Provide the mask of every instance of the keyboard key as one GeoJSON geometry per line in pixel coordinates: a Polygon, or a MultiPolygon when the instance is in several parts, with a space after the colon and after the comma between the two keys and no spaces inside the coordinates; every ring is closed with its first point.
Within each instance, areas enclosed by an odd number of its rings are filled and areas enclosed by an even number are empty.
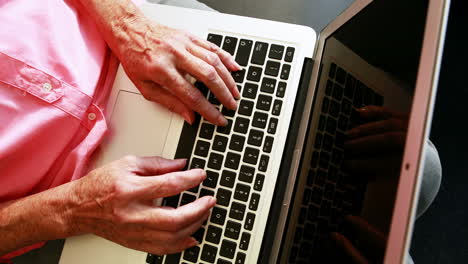
{"type": "Polygon", "coordinates": [[[287,64],[283,64],[281,71],[280,78],[284,80],[287,80],[289,78],[291,67],[291,65],[287,64]]]}
{"type": "Polygon", "coordinates": [[[255,129],[251,129],[249,135],[248,140],[248,144],[255,146],[261,146],[263,138],[263,132],[255,129]]]}
{"type": "Polygon", "coordinates": [[[246,212],[246,206],[243,204],[235,202],[233,202],[230,211],[229,216],[230,218],[238,220],[243,221],[245,210],[246,212]]]}
{"type": "Polygon", "coordinates": [[[196,196],[186,193],[185,192],[182,196],[182,198],[180,204],[182,206],[190,203],[196,200],[196,196]]]}
{"type": "Polygon", "coordinates": [[[327,114],[329,110],[330,103],[330,99],[328,97],[324,97],[323,102],[322,100],[322,105],[321,112],[325,114],[327,114]]]}
{"type": "Polygon", "coordinates": [[[226,51],[232,55],[234,55],[234,54],[237,44],[238,39],[233,37],[226,36],[223,43],[222,49],[226,51]]]}
{"type": "Polygon", "coordinates": [[[236,62],[242,66],[247,66],[251,51],[252,50],[253,42],[252,40],[241,39],[239,42],[238,50],[236,56],[236,62]]]}
{"type": "Polygon", "coordinates": [[[217,264],[232,264],[232,262],[221,259],[218,259],[217,264]]]}
{"type": "Polygon", "coordinates": [[[338,67],[337,68],[335,79],[337,82],[343,85],[345,84],[346,74],[346,73],[342,68],[338,67]]]}
{"type": "Polygon", "coordinates": [[[344,92],[344,88],[340,85],[337,83],[335,83],[332,94],[333,98],[335,98],[339,103],[342,100],[344,92]]]}
{"type": "Polygon", "coordinates": [[[210,143],[205,141],[199,140],[198,140],[196,145],[195,152],[196,155],[204,157],[207,157],[209,151],[210,145],[210,143]]]}
{"type": "Polygon", "coordinates": [[[155,256],[157,255],[147,254],[146,263],[153,264],[155,260],[156,257],[155,256]]]}
{"type": "Polygon", "coordinates": [[[179,203],[177,202],[179,202],[180,194],[177,195],[168,197],[167,196],[164,200],[164,205],[170,207],[176,208],[177,207],[179,203]]]}
{"type": "Polygon", "coordinates": [[[232,110],[227,108],[223,106],[221,113],[226,117],[234,117],[235,113],[235,110],[232,110]]]}
{"type": "Polygon", "coordinates": [[[268,165],[269,161],[269,157],[266,155],[262,155],[260,159],[259,166],[258,170],[262,172],[266,172],[268,165]]]}
{"type": "Polygon", "coordinates": [[[333,144],[333,137],[327,134],[324,134],[322,144],[322,148],[327,151],[331,151],[333,144]]]}
{"type": "Polygon", "coordinates": [[[209,190],[204,188],[202,188],[200,192],[199,198],[200,196],[200,198],[206,196],[213,196],[214,198],[214,193],[215,195],[214,191],[209,190]]]}
{"type": "Polygon", "coordinates": [[[331,100],[330,103],[329,113],[334,117],[337,118],[339,116],[340,108],[340,104],[334,100],[331,100]]]}
{"type": "Polygon", "coordinates": [[[364,91],[364,95],[363,100],[364,105],[373,105],[374,103],[374,94],[373,90],[367,87],[366,88],[364,91]]]}
{"type": "Polygon", "coordinates": [[[214,263],[214,261],[215,261],[218,249],[216,247],[206,244],[203,247],[202,253],[201,256],[201,260],[206,261],[210,263],[214,263]]]}
{"type": "Polygon", "coordinates": [[[304,192],[302,202],[303,205],[306,206],[308,205],[311,195],[311,190],[309,189],[305,189],[304,192]]]}
{"type": "Polygon", "coordinates": [[[208,168],[215,169],[215,170],[219,170],[221,167],[222,166],[224,157],[222,155],[215,153],[211,153],[208,162],[208,168]]]}
{"type": "Polygon", "coordinates": [[[219,100],[217,99],[215,95],[211,92],[210,93],[208,97],[208,101],[214,105],[217,106],[221,105],[220,104],[219,100]]]}
{"type": "Polygon", "coordinates": [[[192,159],[191,163],[190,168],[193,169],[197,168],[204,169],[205,165],[205,160],[197,158],[192,158],[192,159]]]}
{"type": "Polygon", "coordinates": [[[220,225],[224,225],[227,213],[227,210],[219,207],[215,206],[212,211],[211,215],[210,222],[220,225]]]}
{"type": "Polygon", "coordinates": [[[213,225],[209,225],[208,228],[206,237],[206,241],[210,242],[214,244],[219,244],[222,234],[222,229],[213,225]]]}
{"type": "Polygon", "coordinates": [[[337,121],[333,118],[329,116],[327,119],[326,130],[326,131],[332,135],[334,135],[337,128],[337,121]]]}
{"type": "Polygon", "coordinates": [[[259,201],[260,199],[260,195],[257,193],[252,193],[249,205],[249,209],[255,211],[257,210],[259,201]]]}
{"type": "Polygon", "coordinates": [[[244,69],[237,71],[231,73],[231,74],[233,78],[236,83],[243,83],[243,82],[245,78],[245,76],[246,70],[244,69]]]}
{"type": "Polygon", "coordinates": [[[273,137],[269,136],[268,135],[265,139],[263,147],[263,151],[266,153],[270,153],[271,152],[274,139],[273,137]]]}
{"type": "MultiPolygon", "coordinates": [[[[223,152],[225,151],[227,146],[228,138],[223,136],[217,135],[216,134],[213,144],[213,149],[217,151],[223,152]]],[[[232,120],[231,123],[232,125],[232,120]]]]}
{"type": "Polygon", "coordinates": [[[326,121],[326,117],[325,115],[321,115],[319,119],[318,129],[319,131],[323,131],[325,129],[326,121]]]}
{"type": "Polygon", "coordinates": [[[247,80],[257,82],[259,82],[262,74],[262,68],[261,68],[254,66],[250,66],[248,72],[247,76],[247,80]]]}
{"type": "Polygon", "coordinates": [[[241,100],[238,109],[238,113],[242,115],[249,116],[251,115],[254,107],[254,103],[253,101],[245,100],[241,100]]]}
{"type": "Polygon", "coordinates": [[[224,239],[221,246],[220,253],[221,256],[231,259],[233,259],[236,251],[236,247],[237,247],[236,243],[228,240],[224,239]]]}
{"type": "MultiPolygon", "coordinates": [[[[234,194],[234,199],[235,199],[246,202],[248,199],[250,192],[250,187],[247,185],[240,183],[239,182],[236,186],[234,194]]],[[[234,202],[233,205],[231,206],[234,206],[234,202]]],[[[238,219],[241,220],[243,219],[238,219]]]]}
{"type": "Polygon", "coordinates": [[[222,39],[223,37],[221,35],[213,34],[208,34],[207,40],[215,44],[219,47],[221,47],[222,39]]]}
{"type": "Polygon", "coordinates": [[[248,119],[240,117],[237,117],[236,120],[234,127],[234,131],[239,133],[246,134],[249,126],[249,122],[250,122],[248,119]]]}
{"type": "MultiPolygon", "coordinates": [[[[329,153],[321,151],[323,152],[320,153],[319,166],[319,167],[326,170],[328,167],[330,163],[331,157],[329,153]]],[[[321,174],[320,176],[321,170],[319,170],[317,174],[317,178],[321,178],[321,174]]],[[[321,185],[323,184],[319,184],[317,185],[321,185]]]]}
{"type": "Polygon", "coordinates": [[[229,147],[232,151],[233,150],[237,151],[242,152],[244,145],[245,141],[245,137],[235,134],[234,133],[231,137],[231,139],[229,147]]]}
{"type": "Polygon", "coordinates": [[[314,146],[316,149],[320,149],[322,145],[323,135],[321,133],[317,133],[314,144],[314,146]]]}
{"type": "Polygon", "coordinates": [[[336,69],[337,67],[335,63],[331,63],[329,71],[329,78],[334,79],[336,73],[336,69]]]}
{"type": "Polygon", "coordinates": [[[282,60],[284,51],[284,46],[273,44],[272,43],[269,54],[269,58],[280,60],[282,60]]]}
{"type": "Polygon", "coordinates": [[[219,178],[219,174],[216,172],[210,170],[206,170],[207,177],[206,178],[203,182],[203,185],[207,187],[214,188],[217,186],[218,178],[219,178]]]}
{"type": "Polygon", "coordinates": [[[181,253],[178,253],[174,254],[166,255],[165,264],[179,264],[181,257],[181,253]]]}
{"type": "Polygon", "coordinates": [[[278,120],[279,119],[271,117],[269,122],[267,132],[271,134],[275,134],[276,132],[277,127],[278,123],[278,120]]]}
{"type": "Polygon", "coordinates": [[[272,94],[274,92],[276,84],[276,80],[271,78],[266,77],[262,79],[261,90],[263,92],[270,93],[272,94]]]}
{"type": "Polygon", "coordinates": [[[255,170],[255,168],[250,166],[244,165],[242,165],[239,174],[239,180],[245,182],[250,183],[253,181],[255,170]]]}
{"type": "Polygon", "coordinates": [[[241,252],[238,252],[235,262],[235,264],[244,264],[245,262],[246,256],[247,255],[241,252]]]}
{"type": "Polygon", "coordinates": [[[252,125],[255,127],[262,128],[262,129],[266,127],[267,119],[268,119],[268,115],[265,113],[259,112],[255,112],[253,118],[252,125]]]}
{"type": "Polygon", "coordinates": [[[263,65],[265,61],[266,55],[268,48],[269,45],[267,43],[261,42],[256,42],[255,45],[252,56],[251,62],[255,64],[262,65],[263,65]]]}
{"type": "Polygon", "coordinates": [[[310,169],[308,174],[306,184],[311,187],[312,187],[315,179],[315,170],[311,169],[310,169]]]}
{"type": "Polygon", "coordinates": [[[259,151],[258,149],[250,148],[251,147],[246,147],[243,159],[244,162],[254,165],[256,165],[258,159],[259,151]]]}
{"type": "Polygon", "coordinates": [[[307,213],[307,209],[304,207],[303,206],[300,210],[298,219],[298,223],[300,224],[304,224],[306,219],[307,213]]]}
{"type": "Polygon", "coordinates": [[[241,155],[235,153],[229,152],[228,153],[226,157],[225,164],[224,166],[231,169],[237,170],[237,169],[239,166],[240,161],[241,157],[241,155]]]}
{"type": "Polygon", "coordinates": [[[233,221],[228,221],[225,229],[224,236],[232,239],[236,240],[238,239],[240,234],[241,224],[233,221]]]}
{"type": "Polygon", "coordinates": [[[258,85],[251,83],[246,83],[243,92],[243,97],[253,99],[255,99],[257,94],[258,89],[258,85]]]}
{"type": "Polygon", "coordinates": [[[251,235],[249,233],[243,232],[241,238],[239,245],[239,248],[243,250],[247,250],[249,245],[251,235]]]}
{"type": "Polygon", "coordinates": [[[295,51],[295,48],[291,47],[288,47],[286,50],[286,52],[284,60],[287,62],[292,62],[293,60],[294,55],[295,51]]]}
{"type": "Polygon", "coordinates": [[[220,188],[217,193],[217,197],[216,195],[217,200],[217,204],[224,206],[229,206],[230,201],[232,193],[231,191],[221,188],[220,188]]]}
{"type": "Polygon", "coordinates": [[[247,231],[251,231],[253,228],[254,223],[255,219],[255,214],[251,213],[247,213],[246,218],[244,225],[244,229],[249,230],[247,231]]]}
{"type": "Polygon", "coordinates": [[[217,128],[217,132],[220,133],[224,134],[229,135],[232,127],[232,123],[233,123],[232,119],[227,119],[228,123],[226,126],[218,126],[217,128]]]}
{"type": "Polygon", "coordinates": [[[231,188],[234,186],[235,179],[236,177],[236,173],[228,170],[223,170],[221,177],[220,184],[223,186],[231,188]]]}
{"type": "Polygon", "coordinates": [[[200,252],[200,248],[198,246],[194,246],[196,247],[189,248],[184,251],[183,259],[189,261],[193,263],[195,263],[198,261],[198,257],[200,252]]]}
{"type": "Polygon", "coordinates": [[[352,100],[354,95],[354,91],[356,82],[356,79],[352,76],[349,73],[346,79],[346,81],[344,95],[348,98],[352,100]]]}
{"type": "Polygon", "coordinates": [[[203,83],[199,81],[196,81],[194,85],[204,96],[205,98],[208,94],[208,90],[209,91],[208,87],[203,83]]]}
{"type": "Polygon", "coordinates": [[[263,174],[257,174],[254,184],[254,190],[259,191],[261,191],[262,190],[265,177],[263,174]]]}
{"type": "Polygon", "coordinates": [[[214,129],[214,125],[207,123],[203,123],[200,130],[199,135],[202,138],[211,140],[213,136],[214,129]]]}
{"type": "Polygon", "coordinates": [[[311,161],[311,168],[316,168],[318,165],[319,157],[319,153],[316,151],[315,150],[312,154],[311,161]]]}
{"type": "Polygon", "coordinates": [[[268,60],[265,69],[265,75],[274,76],[274,77],[278,76],[280,69],[281,63],[274,61],[272,61],[268,60]]]}
{"type": "Polygon", "coordinates": [[[270,110],[272,101],[272,97],[271,96],[263,95],[265,94],[260,94],[257,100],[256,108],[261,110],[268,111],[270,110]]]}
{"type": "Polygon", "coordinates": [[[281,98],[284,97],[287,84],[284,82],[279,82],[278,87],[276,94],[276,96],[281,98]]]}
{"type": "Polygon", "coordinates": [[[345,100],[344,98],[341,104],[341,112],[342,112],[346,115],[350,115],[352,108],[352,104],[350,100],[349,102],[349,100],[345,98],[345,100]]]}
{"type": "Polygon", "coordinates": [[[340,115],[339,119],[338,120],[338,128],[344,132],[346,132],[348,125],[348,118],[343,115],[340,115]]]}
{"type": "Polygon", "coordinates": [[[278,116],[279,116],[281,111],[282,105],[282,101],[280,100],[275,100],[273,106],[272,114],[278,116]]]}

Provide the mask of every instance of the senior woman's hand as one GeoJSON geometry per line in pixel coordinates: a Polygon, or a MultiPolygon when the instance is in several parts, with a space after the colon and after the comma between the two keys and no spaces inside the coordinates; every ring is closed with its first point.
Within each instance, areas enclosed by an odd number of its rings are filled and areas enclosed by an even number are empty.
{"type": "Polygon", "coordinates": [[[216,203],[216,199],[210,196],[206,196],[176,209],[170,207],[158,206],[153,205],[153,199],[175,195],[199,184],[206,178],[206,174],[203,170],[197,169],[182,172],[178,171],[185,166],[186,160],[169,160],[157,157],[139,157],[129,156],[95,170],[76,182],[70,194],[72,201],[69,207],[71,211],[69,221],[72,234],[87,233],[93,233],[129,248],[156,254],[168,254],[178,252],[196,245],[197,241],[192,236],[209,216],[210,210],[216,203]]]}
{"type": "Polygon", "coordinates": [[[199,113],[207,120],[217,125],[226,125],[227,121],[222,115],[187,79],[187,75],[194,77],[205,84],[214,94],[223,105],[230,109],[235,109],[237,104],[234,98],[239,98],[240,94],[230,73],[241,69],[232,56],[215,45],[207,41],[183,31],[167,27],[153,22],[146,18],[130,0],[79,0],[95,21],[109,46],[119,59],[129,77],[146,99],[157,102],[182,116],[187,122],[192,123],[194,119],[194,111],[199,113]]]}

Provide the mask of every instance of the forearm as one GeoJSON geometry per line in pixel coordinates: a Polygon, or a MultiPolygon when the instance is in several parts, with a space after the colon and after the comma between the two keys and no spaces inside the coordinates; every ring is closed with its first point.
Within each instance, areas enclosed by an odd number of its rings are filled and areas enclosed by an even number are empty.
{"type": "Polygon", "coordinates": [[[29,196],[21,199],[0,204],[0,256],[20,248],[43,241],[67,237],[67,236],[74,235],[70,224],[71,216],[70,206],[71,202],[69,195],[73,183],[69,183],[50,190],[29,196]]]}
{"type": "MultiPolygon", "coordinates": [[[[145,23],[136,23],[145,16],[142,13],[132,1],[128,0],[76,0],[81,5],[80,7],[96,24],[99,30],[107,43],[119,59],[123,53],[122,48],[126,46],[125,43],[144,43],[144,40],[146,32],[151,29],[145,23]]],[[[142,52],[144,52],[145,47],[141,46],[142,52]]]]}

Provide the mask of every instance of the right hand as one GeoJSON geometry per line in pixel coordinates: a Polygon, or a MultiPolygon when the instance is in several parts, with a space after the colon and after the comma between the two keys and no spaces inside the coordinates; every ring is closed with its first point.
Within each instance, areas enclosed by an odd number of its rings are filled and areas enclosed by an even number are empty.
{"type": "Polygon", "coordinates": [[[74,202],[72,222],[76,233],[92,233],[129,248],[160,255],[183,251],[187,248],[195,246],[197,242],[191,235],[197,231],[210,214],[210,209],[216,204],[216,199],[210,196],[206,196],[186,205],[176,208],[157,206],[153,204],[153,199],[175,195],[185,190],[198,185],[206,178],[206,173],[200,169],[180,171],[186,164],[186,160],[172,160],[156,157],[139,157],[129,156],[92,171],[86,176],[77,181],[72,195],[74,202]]]}

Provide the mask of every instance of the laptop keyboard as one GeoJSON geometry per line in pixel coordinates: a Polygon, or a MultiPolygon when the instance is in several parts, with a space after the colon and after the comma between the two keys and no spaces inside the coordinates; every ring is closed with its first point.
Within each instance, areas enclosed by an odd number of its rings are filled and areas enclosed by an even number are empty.
{"type": "Polygon", "coordinates": [[[357,214],[361,211],[366,185],[365,183],[353,181],[349,175],[342,171],[341,166],[344,159],[344,150],[345,132],[360,123],[356,109],[369,105],[383,106],[384,98],[333,62],[329,71],[318,124],[318,128],[315,133],[314,150],[311,158],[309,171],[302,199],[302,204],[300,209],[292,247],[289,256],[289,263],[310,263],[310,260],[320,260],[319,256],[313,255],[325,251],[321,247],[325,245],[331,232],[340,230],[341,217],[350,214],[357,214]]]}
{"type": "Polygon", "coordinates": [[[224,264],[233,263],[240,264],[245,263],[250,244],[255,232],[255,221],[262,202],[271,201],[271,197],[264,197],[264,183],[269,172],[270,159],[278,139],[276,135],[281,118],[283,105],[295,49],[291,47],[219,34],[209,34],[207,39],[230,53],[243,68],[243,70],[231,73],[241,93],[237,111],[233,111],[223,107],[213,94],[200,81],[195,84],[215,107],[225,115],[229,123],[227,127],[217,127],[200,118],[188,168],[198,168],[205,169],[207,177],[202,184],[179,195],[164,199],[164,206],[178,207],[189,203],[204,195],[211,195],[217,197],[217,202],[209,218],[193,236],[199,241],[200,245],[188,249],[181,253],[164,256],[148,254],[147,263],[213,263],[224,264]]]}

